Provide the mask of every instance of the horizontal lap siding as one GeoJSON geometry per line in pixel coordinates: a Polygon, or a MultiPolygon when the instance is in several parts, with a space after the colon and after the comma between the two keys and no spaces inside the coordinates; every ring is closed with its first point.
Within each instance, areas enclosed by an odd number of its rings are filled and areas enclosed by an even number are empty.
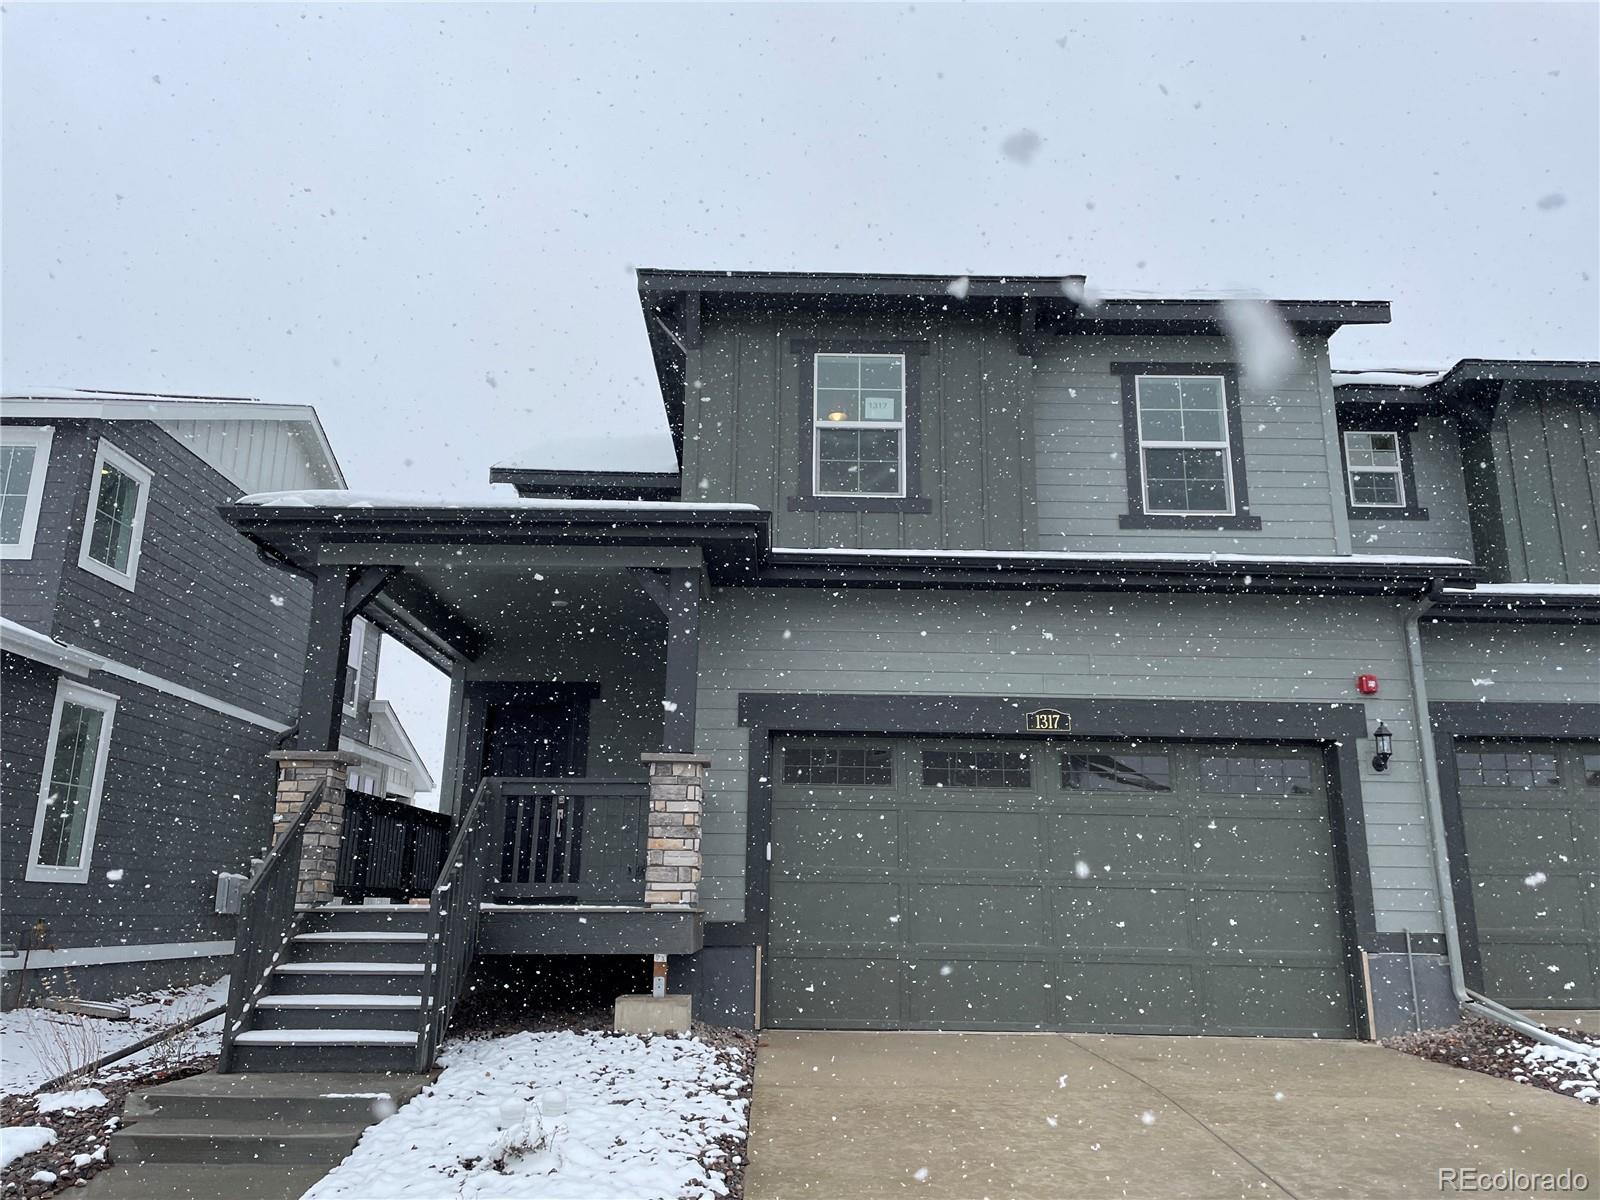
{"type": "Polygon", "coordinates": [[[263,854],[270,840],[273,734],[257,727],[108,675],[94,674],[85,683],[118,698],[89,877],[85,884],[28,882],[24,880],[58,675],[56,671],[6,653],[4,675],[2,812],[4,909],[3,941],[17,945],[36,920],[46,920],[54,944],[60,947],[227,940],[234,937],[236,920],[213,912],[217,871],[248,873],[251,857],[263,854]],[[115,883],[105,876],[113,869],[123,873],[115,883]]]}
{"type": "MultiPolygon", "coordinates": [[[[65,562],[70,552],[72,562],[77,562],[77,538],[81,533],[73,500],[76,493],[73,465],[61,463],[63,441],[71,435],[56,425],[42,495],[31,558],[11,558],[0,560],[0,610],[5,617],[40,632],[50,633],[65,562]]],[[[40,428],[45,422],[7,422],[7,428],[40,428]]]]}
{"type": "Polygon", "coordinates": [[[1439,929],[1398,608],[1383,601],[1034,594],[790,590],[717,590],[703,612],[696,749],[712,756],[706,803],[706,895],[710,920],[740,920],[743,914],[748,734],[737,722],[739,692],[905,693],[1351,703],[1356,672],[1378,673],[1383,697],[1366,702],[1369,728],[1382,718],[1395,733],[1395,757],[1387,774],[1362,772],[1378,929],[1435,931],[1439,929]]]}
{"type": "Polygon", "coordinates": [[[1287,379],[1268,393],[1244,385],[1240,400],[1250,511],[1264,522],[1260,532],[1123,530],[1118,520],[1129,511],[1120,378],[1111,374],[1111,364],[1124,361],[1229,362],[1239,357],[1231,343],[1221,338],[1093,338],[1072,336],[1045,339],[1034,365],[1033,381],[1038,547],[1047,551],[1237,551],[1291,554],[1337,553],[1335,500],[1342,504],[1340,481],[1331,474],[1328,413],[1333,400],[1324,387],[1325,342],[1303,341],[1300,362],[1287,379]]]}
{"type": "Polygon", "coordinates": [[[1415,493],[1407,500],[1428,510],[1427,520],[1375,520],[1357,516],[1351,519],[1352,545],[1356,553],[1438,555],[1474,560],[1474,549],[1462,460],[1461,440],[1452,421],[1430,416],[1420,419],[1417,429],[1409,435],[1414,464],[1415,493]]]}
{"type": "Polygon", "coordinates": [[[1600,626],[1518,625],[1507,623],[1438,623],[1423,625],[1425,673],[1430,702],[1531,703],[1600,703],[1600,626]]]}

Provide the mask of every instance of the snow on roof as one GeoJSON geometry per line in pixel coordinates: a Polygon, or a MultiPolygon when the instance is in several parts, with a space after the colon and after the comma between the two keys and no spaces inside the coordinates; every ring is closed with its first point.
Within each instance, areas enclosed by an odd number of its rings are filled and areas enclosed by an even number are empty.
{"type": "Polygon", "coordinates": [[[30,659],[50,665],[82,677],[101,664],[99,657],[59,641],[43,633],[8,618],[0,617],[0,648],[30,659]]]}
{"type": "Polygon", "coordinates": [[[1397,368],[1337,369],[1332,372],[1333,386],[1392,386],[1421,388],[1437,382],[1450,372],[1448,368],[1397,368]]]}
{"type": "Polygon", "coordinates": [[[674,512],[761,511],[755,504],[663,501],[595,500],[508,497],[468,498],[407,494],[366,493],[352,490],[309,489],[294,491],[259,493],[242,497],[237,503],[265,507],[336,508],[359,509],[393,508],[438,511],[484,509],[568,511],[573,510],[603,510],[674,512]]]}
{"type": "Polygon", "coordinates": [[[1569,584],[1528,582],[1524,583],[1483,583],[1472,589],[1446,588],[1447,593],[1486,596],[1501,596],[1514,597],[1518,596],[1554,598],[1559,597],[1600,599],[1600,584],[1569,584]]]}
{"type": "Polygon", "coordinates": [[[1464,559],[1452,557],[1366,554],[1311,556],[1229,553],[1191,554],[1172,552],[1020,551],[978,550],[918,550],[773,547],[770,552],[774,557],[805,556],[874,557],[888,560],[917,561],[931,559],[968,558],[979,560],[1050,561],[1105,563],[1167,562],[1187,564],[1306,565],[1378,565],[1471,567],[1471,563],[1464,559]]]}
{"type": "Polygon", "coordinates": [[[678,474],[679,467],[671,439],[665,431],[649,432],[635,430],[595,431],[551,436],[493,465],[497,469],[608,474],[678,474]]]}

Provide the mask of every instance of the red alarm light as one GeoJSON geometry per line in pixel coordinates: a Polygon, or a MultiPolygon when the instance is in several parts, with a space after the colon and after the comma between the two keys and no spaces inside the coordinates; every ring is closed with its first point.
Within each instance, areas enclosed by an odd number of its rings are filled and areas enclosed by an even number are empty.
{"type": "Polygon", "coordinates": [[[1379,690],[1378,676],[1374,674],[1359,674],[1356,679],[1357,692],[1362,695],[1376,695],[1379,690]]]}

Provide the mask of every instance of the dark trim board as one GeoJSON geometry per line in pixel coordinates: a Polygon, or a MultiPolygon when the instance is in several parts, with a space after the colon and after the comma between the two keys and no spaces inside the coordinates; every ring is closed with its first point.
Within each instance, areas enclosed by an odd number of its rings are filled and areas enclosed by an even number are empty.
{"type": "Polygon", "coordinates": [[[1246,460],[1237,364],[1225,362],[1111,362],[1110,373],[1120,378],[1128,510],[1119,520],[1122,529],[1179,530],[1223,530],[1254,531],[1262,529],[1262,520],[1249,512],[1246,460]],[[1138,423],[1137,378],[1158,375],[1216,376],[1223,379],[1232,487],[1233,513],[1212,515],[1152,514],[1145,511],[1142,449],[1138,423]]]}
{"type": "Polygon", "coordinates": [[[1600,740],[1600,703],[1499,703],[1449,702],[1430,704],[1430,722],[1435,738],[1435,755],[1451,880],[1463,973],[1471,990],[1482,992],[1484,984],[1480,949],[1455,754],[1457,739],[1546,740],[1600,740]]]}
{"type": "Polygon", "coordinates": [[[744,922],[707,925],[707,946],[766,945],[771,912],[769,845],[772,831],[774,734],[824,732],[904,737],[950,735],[1053,741],[1085,739],[1132,739],[1160,741],[1295,743],[1320,745],[1327,781],[1350,1004],[1360,1035],[1371,1027],[1361,980],[1360,951],[1378,942],[1360,782],[1359,742],[1368,736],[1367,716],[1362,705],[1236,701],[1161,701],[925,695],[894,695],[740,692],[737,720],[750,730],[747,789],[746,913],[744,922]],[[1071,733],[1031,734],[1025,730],[1025,714],[1040,708],[1060,710],[1071,717],[1071,733]]]}
{"type": "Polygon", "coordinates": [[[694,954],[702,947],[702,912],[684,910],[613,910],[567,906],[527,906],[499,905],[483,910],[478,954],[489,955],[601,955],[694,954]]]}

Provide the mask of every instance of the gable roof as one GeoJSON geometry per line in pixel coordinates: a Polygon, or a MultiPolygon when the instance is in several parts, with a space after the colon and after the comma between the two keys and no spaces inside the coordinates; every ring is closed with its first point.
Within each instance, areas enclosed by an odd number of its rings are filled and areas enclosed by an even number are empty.
{"type": "Polygon", "coordinates": [[[46,421],[54,420],[149,421],[162,429],[245,493],[301,487],[346,487],[345,477],[315,410],[311,405],[267,403],[247,398],[188,396],[78,389],[44,389],[0,396],[5,417],[46,421]]]}
{"type": "Polygon", "coordinates": [[[375,730],[380,723],[389,736],[390,745],[402,747],[404,756],[410,760],[413,790],[418,793],[434,792],[437,785],[435,779],[420,755],[391,703],[382,699],[374,699],[368,703],[375,730]]]}

